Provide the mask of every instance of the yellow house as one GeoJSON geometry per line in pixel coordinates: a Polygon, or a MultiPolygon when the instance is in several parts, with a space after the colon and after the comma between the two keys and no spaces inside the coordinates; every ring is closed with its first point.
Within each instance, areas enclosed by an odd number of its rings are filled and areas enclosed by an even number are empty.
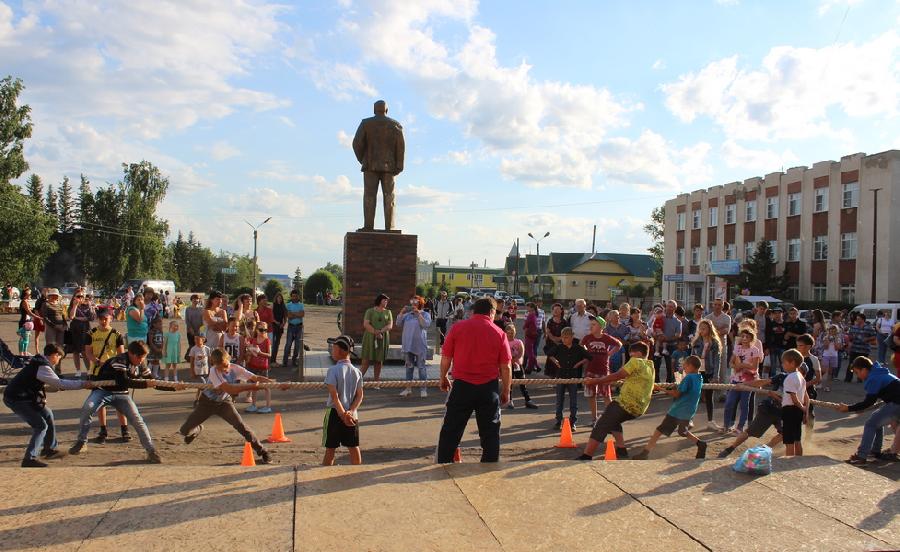
{"type": "Polygon", "coordinates": [[[495,278],[503,274],[503,269],[481,267],[459,266],[446,266],[434,265],[431,283],[437,286],[445,286],[450,292],[467,291],[472,288],[480,288],[497,289],[495,278]]]}

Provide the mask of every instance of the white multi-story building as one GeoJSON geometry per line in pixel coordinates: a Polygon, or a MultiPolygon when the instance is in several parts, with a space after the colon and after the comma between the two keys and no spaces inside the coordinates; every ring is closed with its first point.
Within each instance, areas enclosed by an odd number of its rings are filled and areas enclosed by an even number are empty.
{"type": "Polygon", "coordinates": [[[712,269],[712,261],[735,260],[743,264],[755,251],[758,240],[768,240],[771,244],[779,275],[786,266],[792,284],[787,299],[820,301],[831,300],[853,303],[900,301],[900,149],[872,155],[856,154],[843,157],[840,162],[821,161],[809,168],[804,166],[679,195],[665,203],[665,247],[663,296],[689,303],[710,301],[721,282],[712,269]]]}

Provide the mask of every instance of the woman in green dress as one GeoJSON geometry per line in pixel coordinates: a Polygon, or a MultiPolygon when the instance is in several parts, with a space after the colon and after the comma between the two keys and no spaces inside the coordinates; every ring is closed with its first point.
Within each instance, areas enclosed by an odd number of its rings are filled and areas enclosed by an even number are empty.
{"type": "Polygon", "coordinates": [[[379,382],[382,367],[389,347],[389,334],[393,326],[393,320],[392,313],[387,308],[389,297],[384,294],[379,294],[374,301],[374,305],[365,312],[363,323],[364,329],[361,358],[361,370],[364,377],[371,362],[374,364],[374,380],[379,382]]]}

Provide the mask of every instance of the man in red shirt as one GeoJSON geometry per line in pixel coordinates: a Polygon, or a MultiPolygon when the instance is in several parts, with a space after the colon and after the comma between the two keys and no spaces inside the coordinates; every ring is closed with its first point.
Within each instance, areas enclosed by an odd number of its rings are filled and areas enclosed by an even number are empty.
{"type": "MultiPolygon", "coordinates": [[[[272,307],[268,303],[267,295],[261,294],[257,298],[257,307],[256,311],[259,318],[259,322],[265,322],[267,326],[270,330],[274,330],[274,315],[272,307]]],[[[268,335],[271,344],[274,337],[272,331],[269,330],[268,335]]]]}
{"type": "Polygon", "coordinates": [[[449,392],[444,419],[440,432],[437,450],[437,463],[451,463],[471,415],[475,413],[482,449],[481,462],[495,462],[499,461],[501,404],[506,404],[510,398],[511,370],[511,354],[506,334],[492,322],[497,303],[491,298],[481,298],[474,303],[472,318],[454,324],[446,337],[442,352],[440,383],[441,390],[449,392]],[[452,365],[453,384],[448,377],[452,365]]]}

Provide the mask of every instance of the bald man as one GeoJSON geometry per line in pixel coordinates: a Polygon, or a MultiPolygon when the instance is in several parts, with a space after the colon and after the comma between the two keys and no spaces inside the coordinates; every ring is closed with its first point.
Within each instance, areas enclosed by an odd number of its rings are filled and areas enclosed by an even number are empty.
{"type": "Polygon", "coordinates": [[[374,221],[379,183],[382,189],[385,221],[385,231],[394,229],[394,209],[395,205],[394,188],[394,177],[403,170],[405,146],[402,128],[399,122],[386,116],[388,109],[385,101],[381,100],[374,103],[374,116],[361,121],[353,141],[353,149],[364,175],[364,230],[374,230],[374,221]]]}

